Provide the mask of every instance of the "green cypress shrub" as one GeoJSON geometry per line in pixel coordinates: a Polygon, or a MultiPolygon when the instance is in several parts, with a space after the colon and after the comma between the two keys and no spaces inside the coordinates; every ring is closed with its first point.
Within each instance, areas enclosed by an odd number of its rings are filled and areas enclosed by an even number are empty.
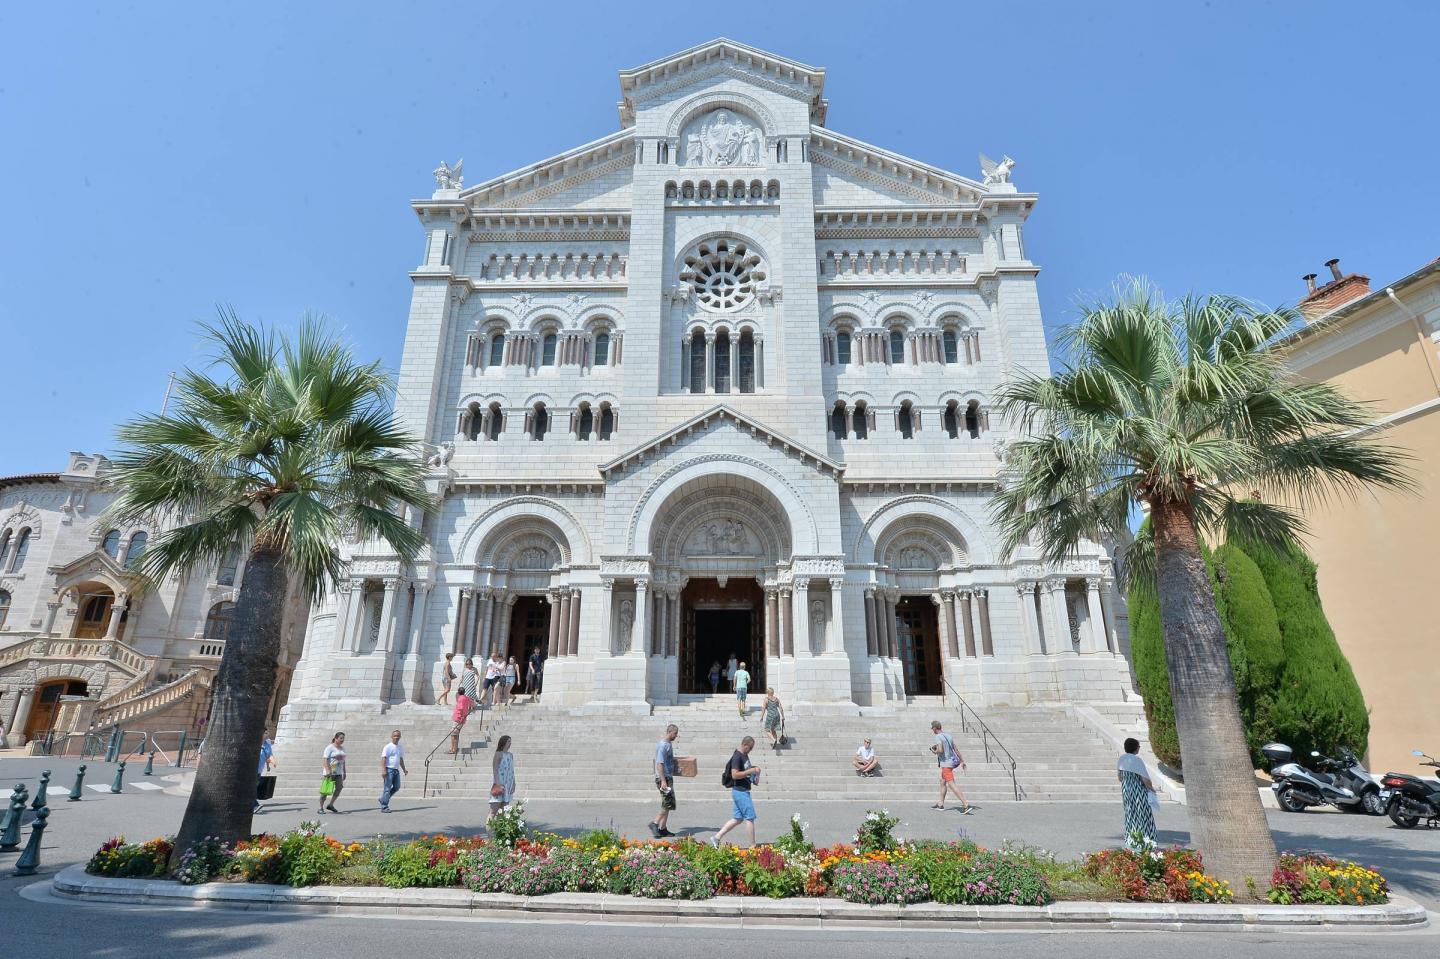
{"type": "Polygon", "coordinates": [[[1273,598],[1282,638],[1283,660],[1271,714],[1273,737],[1290,745],[1298,757],[1307,757],[1312,749],[1331,755],[1341,745],[1362,756],[1368,743],[1369,721],[1363,694],[1325,616],[1316,585],[1316,566],[1304,553],[1294,550],[1281,553],[1255,548],[1253,555],[1273,598]]]}
{"type": "Polygon", "coordinates": [[[1281,632],[1276,609],[1262,573],[1253,559],[1237,545],[1229,542],[1215,551],[1212,574],[1224,599],[1223,615],[1242,716],[1253,761],[1263,763],[1260,747],[1274,738],[1273,707],[1284,657],[1281,632]]]}
{"type": "Polygon", "coordinates": [[[1132,662],[1137,685],[1143,698],[1151,748],[1161,762],[1177,768],[1180,764],[1179,745],[1165,659],[1163,636],[1157,595],[1150,584],[1131,585],[1127,598],[1132,662]]]}

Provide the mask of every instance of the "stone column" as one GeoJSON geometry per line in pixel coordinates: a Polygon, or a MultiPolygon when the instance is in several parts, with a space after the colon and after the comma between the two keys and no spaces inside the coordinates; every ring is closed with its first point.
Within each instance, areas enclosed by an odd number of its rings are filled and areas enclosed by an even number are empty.
{"type": "Polygon", "coordinates": [[[499,617],[499,630],[492,629],[492,646],[503,642],[508,645],[513,609],[518,600],[518,595],[511,593],[497,595],[497,613],[499,617]]]}
{"type": "Polygon", "coordinates": [[[738,331],[733,331],[729,339],[729,393],[739,393],[738,353],[739,339],[738,331]]]}
{"type": "Polygon", "coordinates": [[[1107,647],[1112,654],[1120,655],[1122,651],[1119,637],[1117,613],[1115,603],[1117,595],[1114,580],[1106,577],[1102,582],[1101,591],[1101,605],[1106,625],[1107,647]]]}
{"type": "Polygon", "coordinates": [[[829,653],[843,652],[844,648],[843,615],[843,599],[844,581],[843,577],[830,578],[831,607],[830,612],[830,627],[824,652],[829,653]]]}
{"type": "Polygon", "coordinates": [[[568,655],[577,656],[579,652],[579,632],[582,591],[576,587],[572,592],[570,615],[568,645],[568,655]]]}
{"type": "Polygon", "coordinates": [[[550,607],[547,654],[548,658],[553,659],[559,657],[558,640],[561,616],[557,597],[555,591],[551,590],[545,595],[550,607]]]}
{"type": "Polygon", "coordinates": [[[113,640],[118,638],[119,628],[129,602],[129,594],[123,592],[117,595],[111,606],[104,639],[113,640]]]}
{"type": "MultiPolygon", "coordinates": [[[[464,630],[468,609],[471,599],[471,589],[463,586],[458,592],[456,607],[457,615],[449,651],[458,654],[463,653],[464,630]]],[[[348,611],[346,615],[346,629],[347,635],[349,622],[356,615],[362,593],[359,587],[352,584],[349,594],[348,611]]],[[[343,639],[341,648],[348,648],[348,635],[343,639]]]]}
{"type": "Polygon", "coordinates": [[[600,618],[601,628],[600,635],[608,654],[612,656],[616,655],[618,650],[613,623],[613,607],[614,584],[612,580],[605,579],[601,584],[601,611],[600,618]]]}
{"type": "Polygon", "coordinates": [[[708,331],[705,335],[705,393],[715,393],[715,334],[708,331]]]}
{"type": "Polygon", "coordinates": [[[1108,651],[1105,621],[1101,604],[1100,591],[1100,579],[1096,577],[1086,579],[1089,645],[1084,651],[1091,653],[1108,651]]]}
{"type": "Polygon", "coordinates": [[[984,656],[993,656],[994,652],[989,610],[988,595],[988,589],[978,589],[977,593],[979,612],[981,639],[981,651],[984,656]]]}
{"type": "Polygon", "coordinates": [[[781,632],[782,646],[782,655],[794,657],[793,610],[792,591],[788,589],[781,589],[780,594],[780,607],[782,626],[781,632]]]}
{"type": "Polygon", "coordinates": [[[772,658],[779,657],[780,651],[778,621],[778,599],[777,590],[773,587],[766,587],[765,592],[765,633],[767,657],[772,658]]]}
{"type": "Polygon", "coordinates": [[[1014,585],[1019,611],[1023,651],[1027,654],[1040,652],[1040,648],[1036,635],[1033,622],[1033,597],[1031,584],[1021,582],[1014,585]]]}
{"type": "Polygon", "coordinates": [[[965,656],[973,659],[977,653],[973,620],[972,605],[973,590],[963,590],[960,595],[960,604],[963,627],[965,656]]]}
{"type": "Polygon", "coordinates": [[[23,744],[25,736],[24,731],[31,712],[35,689],[31,687],[22,689],[19,694],[15,711],[7,727],[6,743],[18,746],[23,744]]]}
{"type": "Polygon", "coordinates": [[[956,591],[949,590],[944,592],[945,608],[947,615],[947,635],[949,655],[953,658],[959,658],[961,654],[958,635],[958,607],[956,591]]]}
{"type": "Polygon", "coordinates": [[[392,652],[394,648],[395,615],[396,617],[395,601],[400,581],[395,577],[386,577],[383,582],[384,595],[381,610],[381,628],[377,643],[377,651],[392,652]]]}
{"type": "Polygon", "coordinates": [[[681,591],[677,589],[670,596],[671,618],[669,644],[666,655],[672,657],[678,657],[678,643],[681,635],[682,623],[682,614],[681,591]]]}
{"type": "Polygon", "coordinates": [[[765,388],[764,365],[763,337],[757,334],[754,337],[755,362],[754,373],[755,388],[757,392],[765,388]]]}
{"type": "Polygon", "coordinates": [[[559,614],[559,628],[553,633],[556,637],[556,656],[564,656],[568,654],[571,611],[571,594],[568,588],[563,588],[560,593],[559,614]]]}
{"type": "Polygon", "coordinates": [[[1054,627],[1053,632],[1046,631],[1055,637],[1055,652],[1074,652],[1075,650],[1070,628],[1068,605],[1065,592],[1065,584],[1062,580],[1045,583],[1049,599],[1048,608],[1054,627]]]}
{"type": "Polygon", "coordinates": [[[53,635],[55,621],[61,608],[64,603],[57,601],[46,602],[47,612],[44,624],[44,633],[47,637],[53,635]]]}
{"type": "Polygon", "coordinates": [[[800,579],[793,583],[793,599],[792,628],[794,632],[793,641],[795,651],[803,650],[809,655],[814,655],[811,645],[809,611],[809,580],[800,579]]]}
{"type": "Polygon", "coordinates": [[[889,608],[889,614],[887,618],[888,644],[890,658],[899,659],[900,655],[898,643],[898,630],[896,619],[899,597],[898,590],[890,597],[889,608]]]}
{"type": "Polygon", "coordinates": [[[649,611],[648,580],[638,577],[635,581],[635,609],[630,642],[630,648],[637,650],[642,650],[648,655],[650,651],[648,635],[649,611]]]}
{"type": "Polygon", "coordinates": [[[494,614],[498,599],[491,587],[485,586],[478,589],[481,605],[479,648],[480,655],[488,660],[493,644],[494,614]]]}
{"type": "Polygon", "coordinates": [[[876,608],[876,596],[873,588],[866,588],[865,593],[866,631],[866,642],[867,656],[874,657],[878,655],[876,608]]]}

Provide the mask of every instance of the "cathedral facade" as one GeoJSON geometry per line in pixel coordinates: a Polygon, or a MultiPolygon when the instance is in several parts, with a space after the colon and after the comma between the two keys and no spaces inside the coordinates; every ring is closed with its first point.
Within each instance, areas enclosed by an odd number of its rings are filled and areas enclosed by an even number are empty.
{"type": "Polygon", "coordinates": [[[1058,567],[1024,550],[1005,557],[989,509],[1011,432],[990,401],[1010,372],[1049,369],[1033,264],[1025,254],[1024,225],[1038,198],[1013,186],[1008,157],[973,180],[852,138],[827,127],[823,70],[723,39],[621,73],[620,129],[604,138],[470,187],[445,164],[432,197],[412,203],[424,231],[401,367],[397,412],[431,450],[429,481],[440,507],[423,519],[430,550],[412,565],[371,544],[354,545],[348,583],[311,616],[290,702],[433,703],[443,654],[525,656],[538,648],[546,658],[544,701],[581,708],[639,710],[708,691],[712,663],[745,660],[757,687],[798,703],[872,706],[955,691],[975,704],[1122,700],[1130,688],[1125,621],[1109,554],[1097,544],[1058,567]]]}

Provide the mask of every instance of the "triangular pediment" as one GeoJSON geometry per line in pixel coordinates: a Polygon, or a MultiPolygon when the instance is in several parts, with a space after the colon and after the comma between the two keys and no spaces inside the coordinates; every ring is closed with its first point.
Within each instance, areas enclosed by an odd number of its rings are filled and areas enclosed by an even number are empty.
{"type": "Polygon", "coordinates": [[[622,126],[633,126],[636,104],[672,94],[679,89],[719,76],[731,77],[808,103],[811,121],[823,126],[828,105],[823,97],[825,70],[725,38],[713,40],[619,73],[622,97],[619,107],[622,126]]]}
{"type": "Polygon", "coordinates": [[[765,425],[759,421],[726,405],[721,404],[695,416],[633,448],[615,459],[600,465],[600,473],[605,476],[644,462],[649,458],[691,435],[710,431],[727,422],[732,424],[741,432],[752,436],[756,442],[767,447],[783,450],[786,454],[819,471],[838,478],[844,473],[843,465],[765,425]]]}
{"type": "Polygon", "coordinates": [[[622,130],[521,168],[490,179],[460,192],[459,199],[473,209],[510,209],[531,207],[558,209],[586,206],[627,209],[630,204],[629,179],[635,159],[631,130],[622,130]],[[616,173],[624,175],[617,184],[616,173]]]}
{"type": "MultiPolygon", "coordinates": [[[[1003,197],[1006,202],[1033,201],[1033,196],[1016,193],[1007,183],[1004,190],[995,190],[990,185],[817,126],[812,126],[809,155],[817,188],[817,202],[821,202],[827,177],[855,186],[855,191],[845,191],[851,197],[856,191],[862,197],[869,193],[879,205],[982,205],[993,198],[1003,197]]],[[[853,198],[846,205],[859,205],[853,198]]]]}
{"type": "Polygon", "coordinates": [[[102,549],[96,548],[62,565],[48,567],[48,571],[55,579],[56,588],[92,578],[116,585],[127,585],[138,579],[132,571],[127,570],[113,559],[102,549]]]}

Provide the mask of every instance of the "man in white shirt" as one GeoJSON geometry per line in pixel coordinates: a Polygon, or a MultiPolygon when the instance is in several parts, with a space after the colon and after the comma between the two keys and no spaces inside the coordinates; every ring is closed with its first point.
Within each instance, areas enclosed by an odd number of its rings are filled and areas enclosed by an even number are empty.
{"type": "Polygon", "coordinates": [[[404,761],[405,749],[400,745],[401,733],[398,729],[392,732],[390,742],[382,750],[382,791],[379,802],[381,812],[390,813],[389,802],[392,796],[400,789],[402,773],[409,775],[404,761]]]}
{"type": "Polygon", "coordinates": [[[865,738],[851,761],[858,776],[873,776],[878,769],[878,759],[870,738],[865,738]]]}

